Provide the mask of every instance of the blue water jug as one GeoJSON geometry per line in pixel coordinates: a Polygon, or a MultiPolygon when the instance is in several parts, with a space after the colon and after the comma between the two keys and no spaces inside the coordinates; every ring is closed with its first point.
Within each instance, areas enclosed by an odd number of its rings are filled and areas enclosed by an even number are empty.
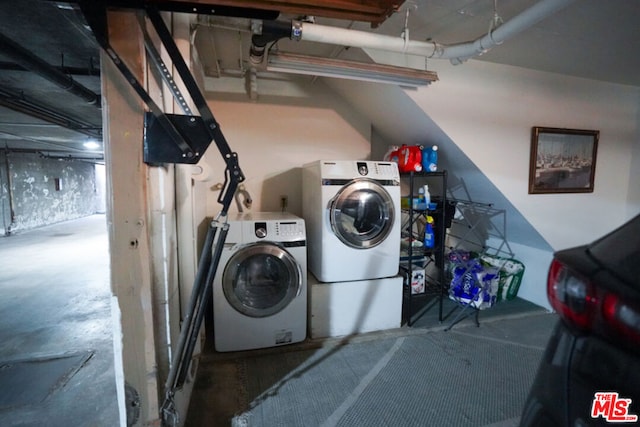
{"type": "Polygon", "coordinates": [[[437,172],[438,152],[438,145],[434,145],[430,147],[423,148],[422,155],[422,161],[423,171],[430,172],[437,172]]]}

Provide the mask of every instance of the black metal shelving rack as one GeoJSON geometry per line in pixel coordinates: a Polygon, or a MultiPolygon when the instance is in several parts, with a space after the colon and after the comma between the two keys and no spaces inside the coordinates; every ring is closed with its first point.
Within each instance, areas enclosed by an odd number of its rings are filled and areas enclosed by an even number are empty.
{"type": "Polygon", "coordinates": [[[404,291],[403,324],[406,320],[407,325],[411,326],[433,306],[433,299],[437,297],[438,311],[438,318],[441,323],[443,319],[443,299],[446,290],[445,281],[445,244],[447,197],[446,199],[447,179],[447,172],[444,170],[435,172],[414,172],[402,173],[401,177],[408,179],[409,189],[408,208],[402,210],[408,213],[408,221],[403,222],[402,235],[422,240],[424,236],[417,236],[413,229],[416,220],[422,215],[428,214],[434,218],[435,227],[434,231],[436,245],[432,248],[414,248],[410,239],[407,251],[407,267],[402,266],[406,271],[408,278],[404,291]],[[414,190],[416,181],[423,182],[433,188],[430,182],[439,179],[441,185],[440,194],[431,196],[431,200],[437,202],[437,208],[433,210],[417,210],[413,209],[414,190]],[[412,294],[411,282],[414,260],[414,256],[425,256],[427,260],[424,271],[431,263],[435,263],[436,271],[436,277],[425,275],[425,293],[412,294]],[[422,306],[416,306],[421,302],[422,306]]]}

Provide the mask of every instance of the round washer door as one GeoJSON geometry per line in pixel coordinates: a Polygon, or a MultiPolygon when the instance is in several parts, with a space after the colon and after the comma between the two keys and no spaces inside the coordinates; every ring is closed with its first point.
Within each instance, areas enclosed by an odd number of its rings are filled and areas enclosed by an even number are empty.
{"type": "Polygon", "coordinates": [[[278,313],[288,305],[300,293],[302,285],[302,275],[299,265],[293,256],[283,248],[272,242],[259,242],[246,245],[235,252],[226,264],[222,278],[222,285],[224,294],[229,304],[236,310],[245,315],[252,317],[265,317],[278,313]]]}
{"type": "Polygon", "coordinates": [[[335,235],[347,246],[358,249],[366,249],[375,247],[384,241],[390,233],[393,227],[395,211],[393,200],[388,192],[378,182],[368,179],[356,179],[342,187],[331,202],[329,216],[331,226],[335,235]]]}

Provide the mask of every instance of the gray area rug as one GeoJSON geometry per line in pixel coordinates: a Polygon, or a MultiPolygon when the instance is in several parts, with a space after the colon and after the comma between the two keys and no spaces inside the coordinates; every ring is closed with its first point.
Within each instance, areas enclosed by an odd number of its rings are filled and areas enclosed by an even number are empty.
{"type": "Polygon", "coordinates": [[[39,404],[45,401],[51,394],[60,389],[76,374],[92,356],[93,352],[82,352],[70,353],[27,359],[7,361],[0,361],[0,409],[39,404]]]}
{"type": "Polygon", "coordinates": [[[411,331],[405,335],[384,337],[373,340],[353,340],[337,341],[322,348],[279,353],[236,359],[236,367],[241,385],[242,408],[231,421],[232,426],[479,426],[505,427],[517,425],[521,409],[533,379],[547,339],[556,320],[553,315],[543,314],[501,322],[485,322],[480,329],[474,326],[456,328],[450,331],[411,331]],[[525,334],[529,330],[545,331],[537,334],[525,334]]]}

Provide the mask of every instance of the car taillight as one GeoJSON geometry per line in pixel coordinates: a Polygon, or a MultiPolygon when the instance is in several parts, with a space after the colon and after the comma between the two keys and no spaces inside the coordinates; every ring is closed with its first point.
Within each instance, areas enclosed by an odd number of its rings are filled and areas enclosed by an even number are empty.
{"type": "Polygon", "coordinates": [[[600,287],[571,269],[558,260],[554,258],[549,269],[547,288],[548,297],[551,305],[561,317],[571,326],[585,332],[595,333],[609,339],[622,339],[630,344],[640,344],[640,308],[626,302],[618,295],[600,287]]]}
{"type": "Polygon", "coordinates": [[[608,294],[604,297],[603,306],[603,314],[605,322],[617,331],[621,335],[626,338],[634,341],[640,343],[640,310],[625,303],[617,296],[613,294],[608,294]]]}
{"type": "Polygon", "coordinates": [[[587,329],[592,322],[597,302],[595,292],[595,288],[589,281],[573,272],[558,260],[554,259],[549,270],[547,289],[549,300],[553,308],[566,320],[571,324],[581,329],[587,329]]]}

